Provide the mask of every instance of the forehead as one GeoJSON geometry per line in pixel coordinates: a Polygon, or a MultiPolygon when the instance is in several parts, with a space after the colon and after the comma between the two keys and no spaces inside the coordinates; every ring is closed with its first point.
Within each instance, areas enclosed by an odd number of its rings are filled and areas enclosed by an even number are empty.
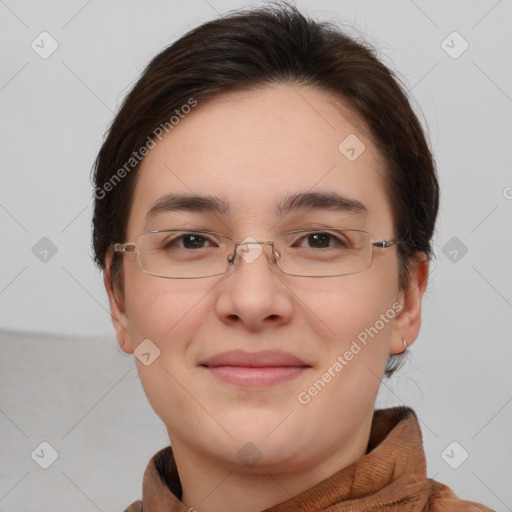
{"type": "Polygon", "coordinates": [[[201,102],[188,114],[148,152],[141,165],[133,199],[129,226],[139,231],[144,216],[162,196],[171,193],[216,196],[228,203],[230,215],[238,215],[242,218],[259,216],[262,220],[276,213],[273,206],[292,194],[315,191],[336,193],[363,203],[373,217],[390,217],[390,210],[384,187],[382,157],[372,143],[366,126],[350,108],[334,96],[310,87],[294,85],[276,85],[249,91],[245,90],[229,93],[201,102]]]}

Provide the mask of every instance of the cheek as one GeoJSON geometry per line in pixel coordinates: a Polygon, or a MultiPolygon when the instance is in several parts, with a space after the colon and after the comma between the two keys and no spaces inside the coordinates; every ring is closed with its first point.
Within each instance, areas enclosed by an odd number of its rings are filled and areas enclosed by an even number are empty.
{"type": "MultiPolygon", "coordinates": [[[[347,390],[353,386],[356,393],[362,391],[361,386],[368,386],[368,392],[373,391],[378,379],[371,376],[370,371],[377,375],[384,370],[389,355],[392,329],[397,314],[396,310],[398,291],[396,270],[389,263],[385,271],[376,266],[363,273],[340,277],[337,286],[335,279],[322,289],[318,288],[303,295],[308,306],[318,319],[315,323],[318,337],[322,340],[324,355],[318,374],[320,375],[329,370],[339,376],[335,381],[347,390]]],[[[330,391],[334,393],[335,384],[330,391]]]]}
{"type": "Polygon", "coordinates": [[[134,344],[136,345],[146,338],[152,339],[162,349],[168,350],[168,340],[173,340],[172,349],[178,350],[183,339],[182,332],[184,328],[180,325],[188,322],[188,329],[191,329],[190,322],[194,317],[202,299],[207,291],[204,284],[191,280],[170,280],[144,274],[138,269],[127,276],[125,287],[127,312],[134,344]],[[180,335],[174,334],[181,331],[180,335]]]}
{"type": "MultiPolygon", "coordinates": [[[[312,313],[312,317],[316,315],[318,325],[324,324],[324,329],[334,339],[345,340],[356,335],[361,331],[373,324],[394,304],[398,296],[398,278],[397,269],[389,260],[386,267],[375,265],[365,272],[331,279],[325,282],[325,286],[309,286],[309,282],[296,289],[298,296],[302,298],[312,313]]],[[[392,310],[388,316],[392,316],[392,310]]]]}
{"type": "Polygon", "coordinates": [[[312,398],[313,409],[320,413],[328,410],[331,417],[343,422],[348,409],[353,414],[364,414],[376,396],[389,354],[393,324],[397,314],[393,306],[396,300],[392,287],[380,288],[374,280],[365,281],[361,280],[354,286],[347,280],[344,284],[339,287],[343,289],[308,295],[311,301],[316,300],[318,305],[323,304],[323,309],[317,309],[310,301],[311,309],[316,309],[318,316],[328,327],[329,335],[321,337],[324,352],[321,365],[302,391],[312,398]]]}
{"type": "Polygon", "coordinates": [[[158,416],[168,425],[176,423],[175,410],[185,411],[190,408],[190,393],[195,393],[194,383],[189,381],[188,374],[194,364],[191,359],[193,342],[205,319],[206,309],[213,309],[206,295],[204,283],[200,284],[193,281],[166,280],[141,273],[127,278],[125,287],[127,311],[134,347],[148,338],[157,347],[159,354],[150,365],[146,366],[136,358],[140,381],[149,402],[158,416]]]}

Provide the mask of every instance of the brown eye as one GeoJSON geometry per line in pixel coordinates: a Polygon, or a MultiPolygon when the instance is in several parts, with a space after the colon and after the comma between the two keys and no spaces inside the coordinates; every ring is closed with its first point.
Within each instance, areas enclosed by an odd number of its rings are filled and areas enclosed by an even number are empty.
{"type": "Polygon", "coordinates": [[[293,245],[293,247],[301,247],[315,249],[323,249],[331,247],[348,248],[351,246],[350,241],[341,236],[336,236],[333,234],[326,232],[314,232],[306,235],[297,240],[293,245]]]}
{"type": "Polygon", "coordinates": [[[184,233],[177,236],[174,236],[163,240],[161,246],[165,249],[188,249],[192,250],[196,249],[200,249],[214,245],[212,241],[208,238],[198,233],[184,233]]]}
{"type": "Polygon", "coordinates": [[[183,247],[187,249],[196,249],[204,247],[204,246],[207,241],[205,237],[195,234],[190,234],[181,236],[183,247]]]}
{"type": "Polygon", "coordinates": [[[330,246],[331,242],[332,236],[326,233],[316,233],[314,234],[310,234],[307,238],[308,243],[310,247],[315,248],[324,248],[330,246]]]}

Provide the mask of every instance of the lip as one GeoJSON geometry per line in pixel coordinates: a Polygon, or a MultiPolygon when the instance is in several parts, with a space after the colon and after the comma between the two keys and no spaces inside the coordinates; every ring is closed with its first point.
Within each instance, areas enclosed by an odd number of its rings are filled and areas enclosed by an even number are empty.
{"type": "Polygon", "coordinates": [[[234,350],[217,354],[205,360],[199,362],[200,366],[214,367],[223,366],[263,367],[287,367],[310,366],[301,359],[287,352],[279,350],[264,350],[255,352],[251,352],[243,350],[234,350]]]}
{"type": "Polygon", "coordinates": [[[274,385],[297,377],[312,366],[307,364],[301,359],[289,353],[278,350],[266,350],[255,352],[250,352],[242,350],[235,350],[218,354],[200,362],[199,366],[203,367],[217,378],[225,382],[241,387],[264,387],[274,385]]]}

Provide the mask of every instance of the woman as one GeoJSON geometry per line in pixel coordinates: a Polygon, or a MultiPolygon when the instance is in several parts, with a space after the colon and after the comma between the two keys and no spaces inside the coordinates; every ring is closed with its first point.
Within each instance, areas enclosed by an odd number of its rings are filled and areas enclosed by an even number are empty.
{"type": "Polygon", "coordinates": [[[96,261],[103,270],[117,339],[124,352],[135,355],[142,385],[152,407],[166,425],[171,445],[154,455],[145,472],[142,495],[127,511],[372,511],[489,511],[488,507],[459,499],[448,487],[427,478],[421,432],[415,413],[406,406],[374,411],[380,381],[397,370],[405,351],[417,338],[421,321],[421,303],[427,282],[432,237],[438,208],[438,184],[431,154],[420,124],[395,77],[366,45],[357,43],[334,26],[305,19],[295,8],[287,5],[233,14],[197,27],[154,58],[123,103],[95,162],[94,246],[96,261]]]}

